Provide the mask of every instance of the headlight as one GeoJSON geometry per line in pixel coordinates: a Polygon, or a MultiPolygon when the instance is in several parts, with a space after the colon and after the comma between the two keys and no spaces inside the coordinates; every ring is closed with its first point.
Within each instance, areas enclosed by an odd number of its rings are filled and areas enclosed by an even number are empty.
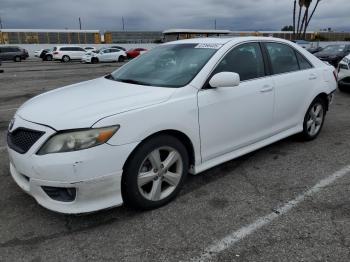
{"type": "Polygon", "coordinates": [[[58,133],[49,139],[40,149],[37,154],[42,155],[53,153],[57,153],[66,152],[76,151],[85,149],[100,145],[106,143],[118,130],[121,126],[116,126],[101,128],[93,128],[82,130],[58,133]]]}

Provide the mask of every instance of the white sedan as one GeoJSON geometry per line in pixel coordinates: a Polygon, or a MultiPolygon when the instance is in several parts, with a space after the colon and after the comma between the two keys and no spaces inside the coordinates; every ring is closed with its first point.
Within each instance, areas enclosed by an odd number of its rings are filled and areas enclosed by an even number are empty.
{"type": "Polygon", "coordinates": [[[342,91],[350,91],[350,55],[348,55],[341,60],[338,66],[338,73],[339,89],[342,91]]]}
{"type": "Polygon", "coordinates": [[[195,39],[166,43],[155,48],[125,65],[107,76],[58,89],[31,99],[19,108],[10,124],[7,138],[11,176],[21,188],[36,199],[39,204],[51,210],[64,213],[79,213],[90,212],[124,204],[143,209],[155,208],[167,203],[176,196],[185,182],[188,173],[198,174],[210,168],[295,134],[299,134],[305,140],[315,139],[320,133],[337,84],[334,68],[327,65],[299,46],[291,42],[279,39],[258,37],[244,37],[228,39],[195,39]]]}
{"type": "Polygon", "coordinates": [[[126,55],[125,51],[119,49],[113,48],[105,48],[95,52],[89,52],[85,54],[82,58],[82,62],[85,63],[90,63],[109,62],[122,62],[126,59],[127,55],[126,55]]]}

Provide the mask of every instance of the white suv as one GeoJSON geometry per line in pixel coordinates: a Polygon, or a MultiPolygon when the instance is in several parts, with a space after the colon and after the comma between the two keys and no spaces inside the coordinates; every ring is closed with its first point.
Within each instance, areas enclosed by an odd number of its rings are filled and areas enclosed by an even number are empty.
{"type": "Polygon", "coordinates": [[[59,60],[63,62],[68,62],[71,60],[81,60],[83,56],[86,52],[86,50],[80,47],[74,46],[57,46],[53,48],[53,59],[55,60],[59,60]]]}

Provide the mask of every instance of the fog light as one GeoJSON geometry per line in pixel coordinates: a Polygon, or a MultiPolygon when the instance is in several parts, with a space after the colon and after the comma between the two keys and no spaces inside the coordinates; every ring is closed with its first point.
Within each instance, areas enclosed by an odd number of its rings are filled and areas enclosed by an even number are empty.
{"type": "Polygon", "coordinates": [[[76,196],[76,189],[74,188],[60,188],[56,187],[42,186],[42,188],[47,195],[52,199],[57,201],[66,202],[72,202],[75,200],[76,196]]]}

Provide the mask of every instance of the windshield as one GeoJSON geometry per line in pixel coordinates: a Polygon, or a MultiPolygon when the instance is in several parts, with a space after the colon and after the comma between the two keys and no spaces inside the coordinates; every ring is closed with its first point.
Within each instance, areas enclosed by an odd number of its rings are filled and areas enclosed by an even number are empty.
{"type": "Polygon", "coordinates": [[[145,85],[165,87],[181,87],[187,85],[194,78],[221,45],[189,44],[171,44],[157,47],[142,55],[111,74],[111,78],[116,81],[145,85]]]}
{"type": "Polygon", "coordinates": [[[343,52],[345,48],[345,45],[331,45],[326,47],[322,50],[325,52],[334,53],[343,52]]]}

